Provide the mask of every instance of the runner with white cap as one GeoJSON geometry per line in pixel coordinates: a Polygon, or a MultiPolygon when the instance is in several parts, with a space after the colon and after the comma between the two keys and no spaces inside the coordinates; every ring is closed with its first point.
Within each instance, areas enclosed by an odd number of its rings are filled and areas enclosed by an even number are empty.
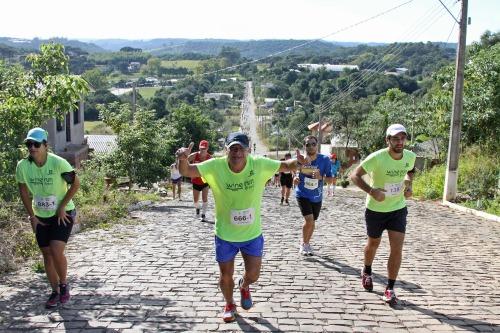
{"type": "Polygon", "coordinates": [[[387,229],[390,245],[390,253],[387,265],[387,283],[383,298],[388,303],[393,304],[397,302],[394,286],[402,260],[402,250],[405,236],[407,217],[406,199],[412,196],[412,183],[416,154],[404,148],[407,137],[407,132],[404,126],[399,124],[393,124],[387,128],[385,141],[388,146],[371,154],[351,173],[351,181],[367,193],[365,217],[368,238],[364,251],[364,267],[361,272],[362,286],[369,291],[373,290],[372,265],[377,249],[380,244],[383,231],[387,229]],[[370,184],[366,183],[362,178],[367,173],[370,177],[370,184]]]}

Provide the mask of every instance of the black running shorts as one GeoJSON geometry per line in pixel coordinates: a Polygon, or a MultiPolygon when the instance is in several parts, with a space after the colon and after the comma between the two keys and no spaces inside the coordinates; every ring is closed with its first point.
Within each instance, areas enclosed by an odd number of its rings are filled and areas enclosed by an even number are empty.
{"type": "Polygon", "coordinates": [[[280,182],[281,186],[285,186],[288,188],[292,188],[293,181],[293,177],[291,173],[285,174],[287,173],[281,173],[280,180],[280,182]]]}
{"type": "Polygon", "coordinates": [[[58,220],[57,215],[48,218],[36,217],[43,223],[47,225],[45,226],[38,224],[36,230],[36,239],[38,244],[40,248],[49,246],[51,240],[64,241],[66,244],[70,236],[73,225],[74,219],[76,215],[76,210],[73,210],[65,212],[69,215],[70,223],[62,224],[58,224],[58,220]]]}
{"type": "Polygon", "coordinates": [[[194,184],[193,182],[192,187],[193,185],[193,190],[200,191],[201,191],[205,188],[209,186],[207,183],[206,183],[202,185],[194,184]]]}
{"type": "Polygon", "coordinates": [[[302,198],[298,197],[297,200],[299,206],[302,214],[303,216],[312,215],[313,215],[315,221],[318,219],[320,211],[322,206],[322,202],[312,202],[306,198],[302,198]]]}
{"type": "Polygon", "coordinates": [[[365,212],[365,218],[368,236],[374,238],[380,238],[384,230],[390,230],[405,233],[406,229],[407,220],[407,216],[408,212],[406,207],[395,211],[389,212],[379,212],[373,211],[367,208],[365,212]]]}

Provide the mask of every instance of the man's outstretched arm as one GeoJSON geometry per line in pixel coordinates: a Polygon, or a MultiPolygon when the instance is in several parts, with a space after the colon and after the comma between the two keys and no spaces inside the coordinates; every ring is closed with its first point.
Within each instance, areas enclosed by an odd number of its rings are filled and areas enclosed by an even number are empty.
{"type": "Polygon", "coordinates": [[[198,170],[197,164],[190,164],[188,159],[194,144],[192,141],[187,148],[183,147],[178,149],[176,153],[179,163],[179,171],[183,176],[192,178],[201,177],[201,175],[198,170]]]}

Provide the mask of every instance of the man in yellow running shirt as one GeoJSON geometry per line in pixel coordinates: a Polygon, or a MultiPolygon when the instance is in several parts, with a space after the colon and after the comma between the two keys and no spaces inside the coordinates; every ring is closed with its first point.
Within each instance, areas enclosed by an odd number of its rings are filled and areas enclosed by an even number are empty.
{"type": "Polygon", "coordinates": [[[387,147],[370,154],[354,171],[351,176],[352,182],[367,193],[365,217],[368,238],[364,251],[364,267],[361,272],[362,286],[369,291],[373,290],[372,271],[371,266],[375,256],[377,249],[380,244],[383,231],[387,229],[390,245],[390,253],[387,266],[388,280],[383,298],[388,303],[393,304],[397,302],[394,286],[402,260],[402,249],[405,236],[407,216],[406,199],[412,196],[412,183],[416,154],[404,148],[407,137],[407,132],[404,126],[399,124],[392,124],[386,131],[386,141],[387,147]],[[367,173],[371,180],[369,185],[361,177],[367,173]]]}
{"type": "Polygon", "coordinates": [[[192,142],[188,148],[181,148],[177,151],[180,173],[187,177],[201,177],[210,185],[215,201],[215,238],[216,258],[220,271],[220,277],[219,284],[226,303],[222,317],[225,322],[235,321],[236,307],[233,297],[234,281],[233,282],[234,260],[237,253],[241,252],[244,261],[245,269],[243,276],[238,283],[241,299],[241,307],[246,310],[251,308],[253,304],[250,293],[249,285],[257,281],[260,274],[264,242],[261,226],[261,203],[266,182],[276,173],[296,170],[298,165],[307,163],[306,159],[297,149],[297,159],[282,161],[278,161],[267,158],[249,154],[249,139],[246,134],[239,132],[228,134],[225,142],[226,156],[215,158],[196,164],[189,164],[188,157],[194,144],[192,142]]]}

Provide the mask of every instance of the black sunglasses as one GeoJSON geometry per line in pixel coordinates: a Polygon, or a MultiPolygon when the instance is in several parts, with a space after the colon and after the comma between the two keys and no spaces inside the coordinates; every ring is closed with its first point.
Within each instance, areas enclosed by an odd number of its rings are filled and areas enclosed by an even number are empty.
{"type": "Polygon", "coordinates": [[[41,142],[31,141],[26,141],[25,144],[27,148],[31,148],[29,147],[34,146],[36,148],[40,148],[41,144],[42,144],[41,142]]]}
{"type": "Polygon", "coordinates": [[[314,142],[310,143],[306,143],[305,146],[308,147],[314,147],[318,144],[314,142]]]}

